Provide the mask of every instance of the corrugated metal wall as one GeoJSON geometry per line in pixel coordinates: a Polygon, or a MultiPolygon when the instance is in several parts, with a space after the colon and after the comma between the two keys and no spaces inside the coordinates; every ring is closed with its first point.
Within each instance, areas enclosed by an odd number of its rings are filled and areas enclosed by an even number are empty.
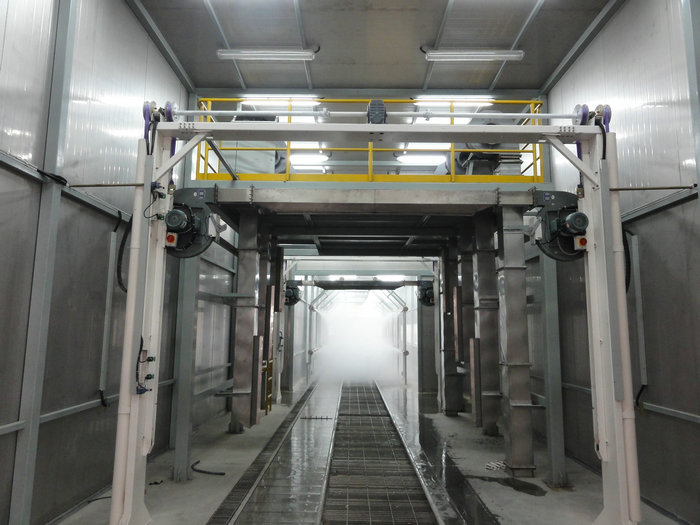
{"type": "MultiPolygon", "coordinates": [[[[585,103],[592,108],[599,104],[609,104],[612,109],[611,131],[617,132],[620,181],[626,187],[691,184],[697,180],[687,67],[683,36],[680,0],[637,0],[625,4],[549,94],[550,109],[554,112],[570,112],[576,104],[585,103]]],[[[558,189],[573,191],[578,181],[576,170],[556,152],[553,156],[553,176],[558,189]]],[[[663,196],[663,192],[627,192],[620,195],[623,213],[663,196]]]]}
{"type": "MultiPolygon", "coordinates": [[[[80,1],[71,83],[63,167],[63,175],[73,183],[115,183],[133,180],[136,163],[135,139],[143,135],[142,107],[144,100],[155,100],[160,106],[169,100],[184,108],[188,105],[186,92],[151,40],[123,1],[101,1],[80,1]]],[[[124,209],[130,209],[132,192],[125,188],[95,189],[91,193],[124,209]]]]}
{"type": "MultiPolygon", "coordinates": [[[[576,103],[610,103],[613,113],[611,129],[617,133],[621,186],[638,186],[691,184],[698,181],[693,133],[693,120],[680,0],[635,0],[625,4],[549,95],[550,109],[555,112],[570,111],[576,103]]],[[[624,226],[639,238],[641,282],[649,384],[640,401],[694,414],[700,414],[700,389],[696,378],[700,376],[700,326],[700,285],[695,277],[700,251],[697,240],[700,229],[700,205],[695,200],[624,226]]],[[[700,501],[696,490],[700,485],[699,424],[646,409],[637,409],[637,425],[642,495],[690,522],[700,522],[700,501]]],[[[569,453],[594,468],[599,464],[592,447],[592,430],[583,273],[583,264],[559,264],[558,271],[566,446],[569,453]]],[[[577,178],[573,170],[558,154],[553,157],[553,176],[559,189],[572,190],[577,178]]],[[[623,212],[633,210],[662,196],[665,192],[630,192],[622,195],[623,212]]],[[[636,362],[633,369],[635,388],[639,388],[639,373],[636,362]]],[[[628,300],[631,306],[636,292],[631,289],[628,300]]],[[[633,337],[633,356],[639,348],[633,337]]],[[[636,331],[633,314],[631,332],[636,331]]]]}
{"type": "MultiPolygon", "coordinates": [[[[187,106],[187,93],[124,1],[79,0],[69,95],[66,100],[52,100],[67,107],[65,142],[60,145],[58,164],[60,172],[72,183],[128,182],[134,178],[137,139],[143,133],[141,107],[145,98],[187,106]]],[[[58,219],[58,237],[41,416],[45,417],[55,411],[98,399],[101,343],[106,293],[109,235],[117,220],[75,201],[62,198],[58,219]]],[[[48,109],[59,3],[55,0],[7,0],[0,2],[0,19],[4,36],[0,49],[0,151],[33,166],[43,169],[48,122],[48,109]]],[[[20,174],[0,168],[0,230],[5,244],[0,256],[3,271],[0,278],[0,332],[2,363],[0,370],[0,425],[15,422],[18,417],[40,192],[39,184],[20,174]]],[[[46,421],[40,427],[31,522],[44,523],[111,482],[116,416],[116,402],[107,408],[97,407],[46,421]]],[[[167,261],[163,351],[160,360],[160,381],[172,379],[177,275],[177,261],[167,261]]],[[[125,295],[115,284],[107,395],[117,394],[125,295]]],[[[16,436],[11,432],[0,437],[0,524],[8,523],[16,436]]],[[[161,451],[168,443],[172,384],[160,388],[156,448],[161,451]]],[[[131,211],[130,189],[94,189],[89,192],[119,209],[131,211]]],[[[213,325],[213,338],[228,337],[228,307],[217,307],[203,315],[203,323],[213,325]]],[[[204,268],[207,279],[219,272],[204,268]]],[[[227,283],[222,286],[230,292],[230,273],[227,283]]],[[[201,411],[204,418],[212,411],[201,411]]]]}
{"type": "Polygon", "coordinates": [[[0,121],[0,149],[35,166],[43,167],[47,114],[55,33],[54,0],[7,0],[7,20],[0,4],[0,18],[4,31],[4,45],[0,51],[0,121]]]}

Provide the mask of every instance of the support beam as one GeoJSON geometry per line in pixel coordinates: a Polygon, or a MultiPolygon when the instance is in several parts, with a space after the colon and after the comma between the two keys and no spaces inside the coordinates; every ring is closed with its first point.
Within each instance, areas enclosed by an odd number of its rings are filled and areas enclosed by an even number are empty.
{"type": "Polygon", "coordinates": [[[471,376],[470,343],[475,336],[474,286],[472,249],[473,239],[473,225],[461,230],[458,238],[459,260],[461,279],[459,298],[459,350],[457,358],[468,374],[463,378],[463,391],[470,399],[472,414],[474,410],[474,403],[471,394],[471,382],[466,379],[471,376]]]}
{"type": "Polygon", "coordinates": [[[594,218],[586,233],[588,242],[585,259],[588,322],[595,447],[601,461],[603,484],[603,510],[596,520],[595,524],[612,523],[635,523],[641,520],[638,467],[635,428],[634,396],[632,380],[625,284],[625,266],[618,192],[610,192],[609,187],[618,187],[616,133],[607,133],[607,159],[599,160],[600,144],[593,141],[582,142],[583,161],[600,169],[599,188],[595,189],[594,183],[584,180],[584,197],[580,202],[580,210],[594,218]]]}
{"type": "MultiPolygon", "coordinates": [[[[270,347],[271,325],[273,318],[273,292],[271,280],[272,264],[270,257],[271,253],[269,231],[262,225],[259,230],[258,242],[259,260],[259,280],[258,284],[259,296],[258,320],[259,334],[261,338],[262,350],[258,360],[254,359],[253,382],[259,392],[259,409],[264,409],[265,403],[266,379],[266,372],[263,364],[270,356],[271,352],[270,347]],[[259,370],[255,369],[259,364],[259,370]],[[259,381],[256,386],[255,381],[259,381]]],[[[257,412],[255,424],[259,423],[260,413],[257,412]]]]}
{"type": "Polygon", "coordinates": [[[260,268],[260,257],[258,251],[258,215],[256,209],[241,211],[239,228],[238,285],[237,291],[241,296],[237,303],[234,357],[234,389],[251,389],[251,394],[238,396],[233,398],[230,431],[238,431],[238,421],[248,426],[257,424],[260,405],[258,383],[254,385],[255,375],[260,373],[261,362],[258,321],[259,293],[258,284],[260,268]]]}
{"type": "Polygon", "coordinates": [[[442,355],[442,368],[444,380],[443,386],[444,390],[444,405],[443,410],[446,416],[456,416],[459,412],[464,410],[462,392],[462,375],[457,372],[457,345],[455,335],[456,316],[454,298],[458,282],[457,244],[456,239],[450,241],[443,257],[443,265],[444,269],[442,297],[443,311],[443,339],[444,343],[442,355]]]}
{"type": "Polygon", "coordinates": [[[199,275],[199,258],[180,259],[175,342],[174,370],[176,379],[171,414],[171,445],[175,450],[172,476],[174,481],[183,482],[191,479],[190,468],[190,459],[192,424],[192,410],[194,391],[196,300],[199,275]]]}
{"type": "Polygon", "coordinates": [[[557,282],[557,262],[541,254],[539,258],[540,272],[543,288],[543,320],[545,368],[544,383],[546,403],[546,429],[549,472],[547,476],[548,484],[552,487],[564,487],[568,485],[565,463],[564,432],[561,360],[560,356],[559,317],[557,282]]]}
{"type": "Polygon", "coordinates": [[[42,186],[37,238],[32,284],[28,326],[32,328],[27,333],[26,348],[19,415],[18,419],[24,422],[24,427],[17,433],[9,523],[24,525],[30,523],[42,399],[46,355],[56,252],[58,217],[61,193],[60,186],[52,182],[47,182],[42,186]]]}
{"type": "MultiPolygon", "coordinates": [[[[42,184],[28,323],[30,329],[27,334],[19,413],[18,419],[25,422],[25,426],[17,434],[9,518],[10,523],[21,525],[30,524],[39,431],[46,356],[56,253],[57,229],[61,196],[61,186],[48,180],[42,184]]],[[[68,109],[67,103],[69,96],[78,8],[78,0],[64,0],[55,4],[57,22],[45,149],[43,167],[49,173],[61,173],[68,109]]]]}
{"type": "Polygon", "coordinates": [[[475,215],[475,247],[473,255],[475,330],[475,343],[473,347],[478,354],[473,354],[470,359],[474,361],[475,378],[472,382],[472,394],[473,404],[479,404],[473,413],[475,425],[483,427],[483,433],[492,436],[498,435],[497,421],[500,415],[500,389],[498,360],[498,298],[496,282],[496,273],[494,239],[496,228],[496,218],[491,210],[475,215]]]}
{"type": "Polygon", "coordinates": [[[187,73],[184,67],[151,16],[140,0],[126,0],[127,5],[130,7],[166,60],[172,68],[176,75],[190,93],[197,91],[195,86],[192,80],[187,73]]]}
{"type": "Polygon", "coordinates": [[[608,2],[586,29],[542,86],[540,89],[540,95],[546,95],[564,75],[577,59],[585,50],[590,43],[605,25],[610,18],[614,15],[624,2],[624,0],[609,0],[608,2]]]}
{"type": "MultiPolygon", "coordinates": [[[[438,380],[435,365],[435,327],[434,312],[437,306],[425,306],[418,300],[417,305],[418,355],[418,389],[419,393],[436,393],[438,390],[438,380]]],[[[422,280],[431,280],[432,276],[421,276],[422,280]]]]}
{"type": "Polygon", "coordinates": [[[529,380],[530,367],[528,342],[525,277],[526,273],[522,210],[516,207],[504,206],[499,211],[499,239],[497,264],[499,309],[499,347],[501,370],[501,406],[502,410],[506,468],[515,477],[533,477],[535,468],[534,461],[531,412],[532,408],[529,380]]]}

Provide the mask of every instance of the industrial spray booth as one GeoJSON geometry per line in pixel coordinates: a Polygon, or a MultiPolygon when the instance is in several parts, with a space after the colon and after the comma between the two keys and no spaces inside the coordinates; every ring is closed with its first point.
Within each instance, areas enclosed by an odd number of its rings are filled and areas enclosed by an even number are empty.
{"type": "Polygon", "coordinates": [[[235,415],[246,423],[256,423],[260,401],[264,324],[270,322],[272,309],[283,309],[285,290],[280,253],[266,256],[273,263],[271,292],[260,288],[261,252],[271,254],[270,234],[261,237],[259,229],[293,224],[306,214],[329,213],[356,217],[357,235],[370,226],[361,218],[376,215],[443,217],[459,233],[442,242],[445,232],[417,229],[412,235],[441,241],[440,264],[433,283],[433,298],[440,297],[442,337],[438,351],[440,408],[446,413],[455,412],[457,350],[460,330],[484,330],[479,360],[482,376],[473,396],[480,400],[478,416],[485,428],[503,417],[506,465],[513,476],[527,476],[534,468],[532,441],[525,284],[524,214],[536,215],[539,226],[539,244],[544,254],[559,260],[585,259],[595,447],[602,462],[604,506],[596,524],[637,523],[641,518],[624,279],[624,256],[618,196],[615,134],[606,129],[611,115],[607,106],[591,112],[578,106],[566,125],[542,125],[540,121],[565,116],[540,114],[535,125],[434,125],[386,124],[370,112],[367,124],[252,122],[191,122],[179,120],[202,112],[179,112],[168,103],[162,110],[149,103],[145,107],[145,138],[139,141],[130,259],[110,524],[145,524],[151,520],[144,502],[146,458],[152,447],[157,406],[158,368],[155,364],[160,346],[166,253],[185,258],[202,254],[226,223],[238,229],[238,277],[233,387],[248,393],[234,398],[235,415]],[[203,141],[315,141],[336,139],[379,143],[418,142],[508,143],[545,144],[557,149],[582,175],[578,195],[553,191],[551,184],[459,184],[457,189],[415,185],[397,187],[382,183],[307,185],[234,182],[176,189],[169,173],[203,141]],[[457,297],[471,291],[475,298],[470,314],[457,314],[462,304],[457,297]],[[474,283],[457,282],[458,263],[463,275],[475,273],[474,283]],[[264,310],[259,309],[261,292],[270,294],[264,310]],[[473,241],[469,257],[459,257],[473,241]],[[569,144],[578,144],[578,155],[568,148],[569,144]]]}

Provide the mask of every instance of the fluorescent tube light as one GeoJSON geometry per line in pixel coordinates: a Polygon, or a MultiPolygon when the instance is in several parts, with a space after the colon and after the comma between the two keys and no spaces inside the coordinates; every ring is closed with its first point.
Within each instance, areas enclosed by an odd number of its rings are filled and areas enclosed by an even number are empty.
{"type": "Polygon", "coordinates": [[[410,150],[450,150],[451,143],[439,143],[427,142],[423,143],[419,142],[409,142],[405,149],[410,150]]]}
{"type": "Polygon", "coordinates": [[[304,165],[322,164],[328,160],[329,156],[325,154],[309,154],[305,153],[303,154],[290,154],[290,163],[296,166],[297,164],[304,165]]]}
{"type": "Polygon", "coordinates": [[[319,142],[311,141],[290,141],[290,145],[292,149],[319,149],[320,147],[319,142]]]}
{"type": "Polygon", "coordinates": [[[428,155],[408,154],[406,155],[401,155],[397,157],[398,161],[403,164],[419,166],[436,166],[444,163],[446,160],[444,155],[428,155]]]}
{"type": "Polygon", "coordinates": [[[514,61],[521,61],[524,57],[524,51],[520,50],[472,50],[446,49],[444,50],[431,50],[425,51],[425,57],[428,62],[441,61],[452,62],[456,61],[475,62],[514,61]]]}
{"type": "MultiPolygon", "coordinates": [[[[245,98],[242,102],[243,104],[264,107],[270,107],[287,109],[290,103],[290,101],[286,99],[263,99],[245,98]]],[[[292,99],[291,102],[292,107],[311,107],[319,105],[320,101],[305,99],[300,100],[292,99]]]]}
{"type": "Polygon", "coordinates": [[[217,52],[217,57],[222,60],[239,60],[262,61],[309,61],[314,59],[317,51],[312,49],[298,50],[276,49],[219,49],[217,52]]]}
{"type": "Polygon", "coordinates": [[[311,172],[311,171],[324,173],[326,168],[322,165],[293,165],[293,167],[296,171],[300,171],[302,172],[304,171],[311,172]]]}

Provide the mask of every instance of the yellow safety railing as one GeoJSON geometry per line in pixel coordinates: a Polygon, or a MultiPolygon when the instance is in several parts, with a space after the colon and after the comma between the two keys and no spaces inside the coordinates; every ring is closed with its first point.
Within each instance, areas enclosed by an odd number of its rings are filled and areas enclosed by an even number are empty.
{"type": "MultiPolygon", "coordinates": [[[[251,181],[307,181],[330,182],[405,182],[502,183],[536,183],[544,181],[542,145],[537,143],[519,145],[517,149],[485,149],[458,147],[453,142],[447,147],[435,148],[375,147],[373,142],[369,142],[366,147],[342,147],[338,146],[298,147],[287,141],[281,146],[232,146],[220,140],[217,146],[221,152],[285,152],[284,172],[274,173],[236,173],[240,180],[251,181]],[[456,174],[456,156],[460,153],[514,153],[530,156],[532,160],[522,168],[520,175],[468,174],[456,174]],[[309,153],[355,152],[364,154],[367,171],[359,173],[337,173],[333,172],[315,173],[302,173],[292,169],[291,154],[304,152],[309,153]],[[377,173],[377,154],[390,153],[394,156],[405,153],[450,153],[449,174],[392,173],[377,173]]],[[[542,102],[536,100],[446,99],[430,99],[429,103],[449,103],[449,113],[456,113],[459,120],[459,111],[455,111],[456,104],[466,102],[470,105],[502,105],[508,108],[507,113],[522,113],[523,125],[541,125],[541,119],[536,117],[541,112],[542,102]]],[[[231,176],[224,170],[218,157],[209,155],[213,147],[203,141],[197,149],[196,176],[198,180],[230,180],[231,176]]],[[[313,101],[326,107],[342,104],[359,104],[363,111],[371,99],[286,99],[270,98],[282,104],[287,103],[287,108],[290,113],[295,103],[313,101]]],[[[211,111],[217,105],[230,106],[239,102],[255,103],[243,98],[200,98],[198,104],[199,109],[211,111]]],[[[384,99],[388,112],[391,105],[409,105],[420,104],[421,100],[409,99],[384,99]]],[[[212,116],[200,116],[200,121],[210,122],[214,120],[212,116]]],[[[455,117],[449,117],[449,123],[455,126],[455,117]]],[[[265,96],[255,97],[255,101],[266,100],[265,96]]],[[[416,112],[416,118],[423,118],[421,112],[416,112]]],[[[292,116],[287,116],[287,122],[292,122],[292,116]]]]}

